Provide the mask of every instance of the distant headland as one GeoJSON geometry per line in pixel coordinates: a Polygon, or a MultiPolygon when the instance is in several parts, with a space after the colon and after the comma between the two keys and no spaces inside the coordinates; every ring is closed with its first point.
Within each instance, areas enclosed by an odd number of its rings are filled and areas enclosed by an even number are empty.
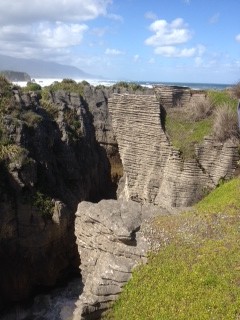
{"type": "Polygon", "coordinates": [[[19,81],[31,81],[31,78],[29,74],[25,72],[14,71],[10,70],[3,70],[5,71],[0,71],[0,75],[6,76],[5,77],[6,79],[12,82],[19,81]]]}

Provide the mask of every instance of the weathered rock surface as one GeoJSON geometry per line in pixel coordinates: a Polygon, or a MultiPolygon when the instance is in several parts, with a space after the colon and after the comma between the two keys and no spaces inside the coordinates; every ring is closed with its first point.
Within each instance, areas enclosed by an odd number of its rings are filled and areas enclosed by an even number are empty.
{"type": "Polygon", "coordinates": [[[162,105],[166,108],[182,107],[182,106],[186,107],[190,106],[194,103],[196,103],[199,101],[206,99],[207,97],[206,91],[202,90],[192,90],[190,87],[172,86],[159,85],[154,87],[154,90],[162,105]]]}
{"type": "Polygon", "coordinates": [[[22,93],[15,88],[12,92],[12,97],[2,104],[0,127],[0,257],[0,307],[7,301],[16,301],[28,298],[34,287],[54,285],[57,280],[67,275],[78,268],[79,258],[75,242],[74,231],[74,215],[78,203],[83,200],[97,201],[103,198],[112,198],[112,186],[109,161],[106,152],[97,142],[91,114],[87,106],[79,95],[59,91],[53,94],[48,109],[42,107],[39,100],[40,96],[35,93],[22,93]]]}
{"type": "Polygon", "coordinates": [[[80,203],[76,214],[75,227],[75,232],[79,253],[81,257],[81,263],[80,267],[84,285],[83,292],[77,303],[77,307],[74,313],[74,320],[87,319],[98,319],[103,311],[108,308],[110,303],[115,300],[122,289],[122,286],[129,280],[133,268],[138,264],[146,261],[146,255],[148,248],[148,242],[141,233],[140,227],[143,221],[161,210],[153,206],[143,206],[139,203],[131,201],[113,200],[103,200],[96,204],[85,202],[80,203]]]}
{"type": "MultiPolygon", "coordinates": [[[[30,92],[26,93],[11,85],[2,81],[0,88],[1,117],[0,122],[0,258],[0,308],[5,301],[26,299],[34,287],[44,285],[53,285],[57,279],[62,277],[73,269],[78,269],[79,259],[74,236],[74,215],[78,203],[84,200],[95,201],[116,197],[116,188],[119,177],[122,176],[122,165],[119,155],[117,142],[112,129],[111,119],[108,109],[108,99],[115,90],[119,92],[128,90],[123,88],[95,88],[87,84],[84,87],[82,95],[61,90],[57,91],[50,91],[50,96],[41,100],[40,93],[30,92]],[[51,206],[55,213],[46,214],[47,209],[43,207],[51,206]],[[60,218],[56,218],[57,211],[60,218]]],[[[143,90],[139,94],[147,93],[143,90]]]]}
{"type": "Polygon", "coordinates": [[[130,199],[146,203],[153,203],[164,207],[189,206],[201,198],[204,193],[218,184],[219,180],[231,177],[236,167],[236,163],[239,157],[237,150],[237,146],[229,140],[222,144],[216,142],[210,138],[206,138],[204,142],[196,150],[196,158],[194,159],[183,161],[178,151],[173,148],[166,135],[162,127],[160,103],[156,96],[120,95],[116,93],[109,101],[109,108],[112,119],[112,124],[118,143],[120,155],[124,170],[124,178],[121,182],[118,189],[118,197],[124,199],[130,199]]]}

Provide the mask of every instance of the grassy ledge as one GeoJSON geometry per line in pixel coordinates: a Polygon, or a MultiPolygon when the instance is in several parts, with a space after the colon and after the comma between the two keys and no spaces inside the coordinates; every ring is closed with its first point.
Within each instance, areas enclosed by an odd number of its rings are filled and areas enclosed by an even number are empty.
{"type": "Polygon", "coordinates": [[[191,107],[175,108],[167,110],[167,113],[165,126],[167,134],[174,147],[180,151],[184,159],[194,158],[195,154],[195,145],[202,143],[205,137],[211,135],[216,140],[222,142],[228,139],[239,135],[237,120],[237,106],[238,102],[236,98],[232,96],[231,92],[225,91],[209,91],[207,94],[207,99],[194,104],[191,107]]]}
{"type": "Polygon", "coordinates": [[[159,251],[150,255],[147,265],[138,267],[133,273],[133,277],[125,287],[118,301],[114,304],[113,309],[105,315],[105,319],[124,320],[144,320],[148,319],[159,320],[240,320],[240,201],[239,197],[240,185],[240,179],[236,178],[220,186],[194,207],[192,211],[173,216],[160,216],[152,223],[157,232],[158,240],[161,244],[159,251]]]}

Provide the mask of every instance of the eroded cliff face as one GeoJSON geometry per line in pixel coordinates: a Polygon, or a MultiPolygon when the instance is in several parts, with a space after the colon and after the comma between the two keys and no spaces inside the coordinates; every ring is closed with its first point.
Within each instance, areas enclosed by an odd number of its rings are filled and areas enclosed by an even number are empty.
{"type": "Polygon", "coordinates": [[[155,95],[149,96],[125,95],[116,94],[109,101],[109,108],[112,119],[113,129],[115,133],[124,170],[124,178],[120,183],[118,190],[118,197],[121,199],[130,199],[144,203],[151,203],[165,207],[190,206],[202,197],[206,191],[215,187],[218,183],[220,179],[230,178],[236,168],[236,164],[239,157],[236,144],[229,140],[224,143],[218,143],[210,138],[206,138],[203,143],[196,148],[196,158],[184,161],[181,157],[179,152],[172,146],[165,133],[162,126],[160,102],[155,95]]]}
{"type": "Polygon", "coordinates": [[[106,151],[96,139],[96,131],[94,127],[92,114],[89,110],[88,103],[81,96],[61,91],[53,92],[47,106],[41,104],[39,94],[33,93],[23,93],[16,89],[8,89],[8,95],[1,97],[1,129],[0,136],[1,140],[0,159],[0,217],[0,308],[6,301],[16,301],[28,298],[34,288],[38,286],[50,286],[55,284],[58,279],[65,277],[71,272],[78,269],[79,260],[74,233],[74,215],[78,203],[84,200],[97,201],[103,198],[110,198],[114,197],[109,159],[106,151]]]}

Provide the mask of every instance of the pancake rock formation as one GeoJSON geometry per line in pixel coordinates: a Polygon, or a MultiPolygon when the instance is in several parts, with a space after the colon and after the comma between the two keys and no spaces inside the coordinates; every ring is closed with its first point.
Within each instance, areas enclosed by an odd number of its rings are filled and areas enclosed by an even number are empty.
{"type": "Polygon", "coordinates": [[[146,255],[149,244],[143,235],[140,231],[140,227],[144,220],[151,217],[160,209],[150,205],[143,206],[139,203],[131,201],[115,200],[103,200],[96,204],[88,202],[81,202],[76,213],[75,228],[75,233],[77,240],[78,250],[81,257],[81,263],[80,267],[84,286],[83,291],[78,301],[74,316],[74,320],[87,319],[99,319],[103,311],[107,309],[112,301],[116,300],[117,296],[121,291],[124,284],[129,280],[133,268],[139,263],[146,261],[146,255]]]}
{"type": "Polygon", "coordinates": [[[165,103],[154,95],[144,96],[121,94],[115,94],[109,100],[109,110],[112,117],[112,124],[117,140],[124,171],[124,175],[119,184],[118,191],[118,198],[123,199],[130,199],[144,203],[151,203],[165,207],[170,207],[189,206],[201,198],[207,190],[214,188],[220,180],[231,177],[236,167],[238,157],[237,147],[230,139],[224,143],[219,143],[210,138],[206,138],[202,144],[196,147],[194,159],[184,161],[181,157],[179,151],[174,148],[164,132],[162,124],[160,103],[165,103]]]}
{"type": "Polygon", "coordinates": [[[184,106],[185,107],[191,106],[191,104],[196,103],[203,100],[207,98],[207,95],[206,90],[192,90],[190,87],[173,86],[157,85],[159,86],[155,86],[154,90],[156,95],[160,98],[161,104],[166,108],[171,108],[184,106]]]}

